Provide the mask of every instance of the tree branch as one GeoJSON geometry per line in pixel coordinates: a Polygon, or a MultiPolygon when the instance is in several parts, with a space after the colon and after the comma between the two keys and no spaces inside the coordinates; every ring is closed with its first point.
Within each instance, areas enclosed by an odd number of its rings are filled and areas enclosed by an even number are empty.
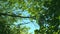
{"type": "Polygon", "coordinates": [[[15,17],[26,18],[34,18],[35,20],[35,16],[29,17],[20,16],[13,14],[12,15],[4,13],[0,13],[0,15],[8,16],[15,17]]]}
{"type": "MultiPolygon", "coordinates": [[[[16,24],[8,24],[4,23],[6,24],[0,24],[0,26],[3,25],[14,25],[16,24]]],[[[22,25],[28,24],[30,23],[21,23],[19,24],[16,25],[22,25]]]]}
{"type": "MultiPolygon", "coordinates": [[[[1,15],[8,16],[15,17],[26,18],[31,18],[35,19],[35,16],[29,17],[27,17],[15,15],[14,14],[12,15],[4,13],[0,13],[0,17],[1,15]]],[[[29,24],[27,23],[20,23],[22,24],[17,24],[20,25],[29,24]]],[[[14,24],[1,24],[4,25],[16,25],[14,24]]]]}

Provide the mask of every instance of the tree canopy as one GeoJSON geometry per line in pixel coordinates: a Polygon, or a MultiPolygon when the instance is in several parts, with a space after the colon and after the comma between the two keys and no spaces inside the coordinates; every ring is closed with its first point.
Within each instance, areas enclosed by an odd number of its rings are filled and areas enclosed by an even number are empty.
{"type": "Polygon", "coordinates": [[[24,28],[21,28],[22,26],[20,27],[20,25],[28,24],[28,23],[22,23],[17,26],[14,23],[15,22],[19,19],[21,21],[22,19],[29,18],[32,23],[33,19],[36,20],[36,22],[40,26],[40,29],[39,30],[36,30],[34,31],[35,32],[35,34],[60,34],[60,0],[0,0],[0,34],[31,34],[31,33],[28,33],[28,31],[30,28],[24,27],[24,28]],[[27,11],[26,15],[25,15],[25,12],[27,11]],[[13,26],[13,28],[10,27],[13,26]],[[27,13],[28,13],[28,14],[27,13]],[[13,26],[14,25],[14,26],[13,26]]]}

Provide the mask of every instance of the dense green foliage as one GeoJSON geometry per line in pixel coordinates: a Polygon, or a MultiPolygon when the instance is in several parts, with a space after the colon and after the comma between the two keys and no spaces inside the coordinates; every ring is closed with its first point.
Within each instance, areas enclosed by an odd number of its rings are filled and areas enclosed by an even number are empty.
{"type": "MultiPolygon", "coordinates": [[[[28,32],[27,31],[30,29],[25,27],[24,28],[21,28],[19,27],[18,28],[16,26],[14,26],[14,28],[13,29],[10,28],[11,25],[15,25],[13,23],[17,21],[17,19],[23,20],[21,18],[29,18],[32,21],[34,19],[36,20],[36,23],[38,23],[40,27],[40,29],[39,30],[35,30],[35,34],[60,34],[60,13],[59,13],[60,12],[60,0],[0,0],[0,34],[22,34],[23,33],[23,34],[28,34],[28,32]],[[29,16],[22,16],[22,12],[24,12],[24,10],[28,11],[29,14],[30,14],[30,17],[29,16]],[[18,9],[22,9],[22,11],[20,15],[19,11],[16,11],[16,14],[13,11],[18,10],[18,9]],[[17,14],[17,15],[16,14],[17,14]],[[24,31],[25,31],[25,32],[24,31]]],[[[20,25],[24,25],[24,24],[20,24],[20,25]]]]}
{"type": "Polygon", "coordinates": [[[60,4],[59,4],[60,2],[59,2],[60,0],[50,0],[50,1],[49,0],[44,2],[44,5],[45,7],[48,7],[48,10],[46,10],[44,9],[44,12],[43,12],[44,16],[40,16],[40,19],[39,20],[41,20],[42,22],[39,21],[39,24],[40,24],[41,28],[40,31],[37,31],[40,32],[41,34],[60,34],[60,19],[59,18],[60,15],[59,12],[60,12],[60,4]],[[43,20],[45,24],[49,24],[49,26],[45,25],[46,27],[43,26],[43,20]],[[47,19],[47,20],[46,20],[47,19]],[[46,28],[47,27],[47,28],[46,28]]]}

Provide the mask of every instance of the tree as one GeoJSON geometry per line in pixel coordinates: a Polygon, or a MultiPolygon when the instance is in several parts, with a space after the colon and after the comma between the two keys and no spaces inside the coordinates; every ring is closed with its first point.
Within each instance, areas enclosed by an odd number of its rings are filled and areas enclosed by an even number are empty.
{"type": "MultiPolygon", "coordinates": [[[[13,23],[17,21],[17,19],[23,20],[21,18],[29,18],[32,21],[34,19],[36,20],[36,23],[38,23],[40,27],[40,30],[35,30],[35,32],[36,34],[59,34],[60,31],[60,23],[59,22],[60,22],[60,13],[59,13],[60,12],[60,4],[59,4],[60,2],[59,2],[60,0],[0,0],[0,24],[1,26],[0,26],[1,29],[0,29],[0,32],[1,34],[8,34],[9,33],[9,34],[12,34],[13,33],[13,31],[15,32],[18,32],[10,29],[10,28],[11,25],[15,25],[13,23]],[[23,17],[22,14],[24,12],[24,10],[27,10],[30,15],[29,16],[26,16],[24,15],[23,17]],[[21,10],[21,12],[19,10],[21,10]],[[18,9],[20,9],[18,10],[18,9]],[[12,32],[11,31],[12,31],[12,32]],[[10,32],[11,32],[11,33],[10,32]]],[[[19,25],[23,25],[28,23],[23,23],[19,25]]],[[[16,26],[14,27],[14,29],[17,29],[15,28],[16,26]]],[[[17,34],[17,33],[14,33],[14,34],[17,34]]],[[[23,30],[22,30],[23,31],[23,30]]],[[[19,33],[18,33],[19,34],[19,33]]]]}
{"type": "MultiPolygon", "coordinates": [[[[60,2],[59,2],[60,0],[47,0],[47,1],[44,1],[44,5],[43,6],[48,8],[48,10],[46,10],[44,9],[44,12],[43,12],[44,16],[40,16],[39,23],[40,24],[41,28],[40,28],[40,32],[41,34],[59,34],[60,31],[59,25],[60,25],[59,21],[60,22],[59,16],[60,16],[59,12],[60,10],[59,10],[60,8],[59,8],[60,6],[59,4],[60,2]],[[46,25],[45,25],[45,28],[43,24],[43,20],[46,25]],[[49,24],[49,26],[47,26],[47,24],[49,24]],[[46,24],[46,23],[48,23],[46,24]],[[42,19],[42,20],[41,19],[42,19]],[[40,20],[41,20],[41,21],[40,20]],[[42,22],[41,21],[42,21],[42,22]],[[42,25],[42,26],[41,25],[42,25]],[[47,27],[47,28],[46,28],[47,27]]],[[[37,32],[38,33],[39,31],[37,32]]]]}

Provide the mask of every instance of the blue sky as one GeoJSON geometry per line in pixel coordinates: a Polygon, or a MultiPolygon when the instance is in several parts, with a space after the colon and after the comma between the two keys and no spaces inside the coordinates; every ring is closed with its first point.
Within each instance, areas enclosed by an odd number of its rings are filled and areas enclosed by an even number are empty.
{"type": "MultiPolygon", "coordinates": [[[[17,22],[14,22],[15,25],[17,25],[21,23],[29,23],[24,25],[31,28],[30,29],[29,32],[32,32],[30,33],[34,34],[34,30],[38,29],[39,31],[40,26],[35,22],[37,21],[33,19],[32,21],[34,22],[31,22],[29,18],[24,18],[26,19],[23,18],[22,20],[18,19],[17,22]]],[[[15,7],[12,9],[14,14],[17,15],[21,14],[21,16],[27,16],[25,17],[29,16],[30,16],[30,15],[27,10],[24,10],[24,11],[21,9],[17,8],[17,10],[15,7]]],[[[48,10],[48,8],[43,6],[41,7],[45,9],[48,10]]],[[[50,26],[48,24],[44,24],[44,26],[50,26]]],[[[24,1],[28,2],[26,0],[24,1]]],[[[16,7],[18,6],[17,4],[16,7]]]]}
{"type": "MultiPolygon", "coordinates": [[[[37,21],[33,19],[32,21],[34,22],[31,22],[29,18],[22,18],[22,20],[18,19],[16,20],[18,21],[13,23],[16,25],[16,26],[21,23],[27,23],[29,24],[25,24],[25,26],[30,28],[31,29],[27,32],[32,32],[30,33],[34,34],[34,30],[38,29],[39,31],[40,26],[35,22],[37,21]]],[[[30,15],[27,10],[22,11],[22,9],[16,9],[16,11],[14,7],[13,10],[14,8],[13,13],[17,15],[20,14],[22,15],[20,16],[27,16],[25,17],[29,16],[30,16],[30,15]]]]}
{"type": "MultiPolygon", "coordinates": [[[[13,23],[16,25],[17,25],[21,23],[29,23],[24,25],[31,28],[30,29],[28,32],[32,32],[30,33],[34,34],[34,30],[38,29],[39,31],[40,26],[35,22],[37,21],[33,19],[32,21],[34,22],[31,22],[29,18],[24,18],[26,19],[23,18],[22,20],[18,19],[16,20],[18,21],[13,23]]],[[[17,15],[20,14],[22,15],[20,16],[27,16],[25,17],[29,16],[30,16],[30,15],[27,10],[22,11],[24,10],[17,8],[16,10],[15,6],[16,7],[19,5],[16,3],[14,8],[11,10],[13,10],[13,13],[17,15]]],[[[28,5],[27,0],[24,0],[26,4],[26,6],[28,6],[28,9],[30,7],[32,3],[31,3],[28,5]]],[[[41,7],[43,8],[47,10],[48,10],[48,8],[43,6],[41,7]]],[[[44,26],[50,26],[48,24],[44,24],[44,26]]]]}

